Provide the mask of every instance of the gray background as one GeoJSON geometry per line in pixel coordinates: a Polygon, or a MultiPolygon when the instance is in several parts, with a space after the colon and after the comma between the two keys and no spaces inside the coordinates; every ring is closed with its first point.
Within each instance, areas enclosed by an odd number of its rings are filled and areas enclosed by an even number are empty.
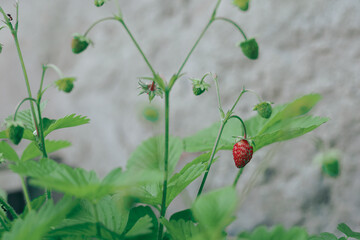
{"type": "MultiPolygon", "coordinates": [[[[184,69],[187,75],[176,84],[171,97],[171,134],[184,137],[218,120],[217,103],[214,86],[200,99],[192,95],[189,77],[200,77],[207,71],[219,74],[224,109],[230,107],[243,85],[258,92],[264,99],[281,104],[311,92],[323,94],[323,99],[312,112],[317,115],[331,117],[330,121],[312,133],[277,146],[267,147],[258,152],[240,180],[238,193],[251,186],[242,196],[243,202],[237,214],[238,218],[229,229],[233,233],[262,224],[273,225],[281,223],[288,227],[298,225],[307,227],[311,233],[322,231],[334,232],[337,224],[344,221],[359,231],[360,199],[359,195],[360,175],[359,159],[360,153],[360,113],[358,105],[360,100],[359,82],[360,68],[360,3],[356,0],[252,0],[249,12],[241,12],[231,4],[231,0],[224,0],[218,13],[233,19],[240,24],[249,38],[255,36],[260,47],[260,58],[255,61],[247,60],[235,45],[243,37],[230,25],[221,21],[214,23],[184,69]],[[342,153],[342,175],[336,180],[321,176],[319,167],[312,162],[318,152],[313,141],[316,136],[322,138],[327,146],[339,149],[342,153]],[[273,157],[266,156],[270,152],[274,152],[273,157]]],[[[163,121],[153,124],[141,118],[141,111],[148,104],[146,96],[137,97],[137,77],[147,76],[151,74],[120,24],[113,22],[106,22],[96,27],[89,35],[96,45],[82,54],[73,56],[70,49],[71,35],[76,32],[83,33],[91,23],[116,11],[113,0],[101,8],[95,8],[90,0],[64,0],[58,1],[20,1],[20,24],[19,37],[34,94],[40,81],[41,64],[52,63],[60,67],[65,75],[78,77],[73,93],[67,95],[54,89],[49,90],[44,97],[49,100],[44,115],[55,119],[74,112],[91,118],[91,124],[54,133],[51,138],[71,140],[73,146],[55,154],[69,164],[95,170],[102,176],[116,166],[124,166],[130,154],[141,141],[163,131],[163,121]]],[[[169,79],[177,70],[195,40],[206,23],[215,4],[215,0],[139,0],[121,2],[125,20],[155,68],[164,78],[169,79]]],[[[4,118],[14,111],[15,106],[27,93],[13,41],[7,29],[0,33],[0,42],[4,44],[3,52],[0,56],[0,119],[4,118]]],[[[205,190],[231,184],[237,171],[233,165],[231,152],[223,152],[212,170],[205,190]]],[[[235,111],[246,119],[255,114],[251,108],[256,102],[256,97],[249,95],[242,100],[235,111]]],[[[19,187],[19,179],[3,169],[0,173],[0,188],[11,191],[19,187]]],[[[13,0],[0,0],[1,6],[14,15],[13,0]]],[[[169,209],[169,213],[188,205],[179,197],[169,209]]],[[[184,154],[180,161],[180,165],[193,158],[196,154],[184,154]]],[[[198,186],[198,181],[190,187],[189,196],[193,197],[198,186]]],[[[47,84],[56,79],[56,75],[49,70],[47,84]]],[[[155,99],[152,105],[162,108],[161,99],[155,99]]]]}

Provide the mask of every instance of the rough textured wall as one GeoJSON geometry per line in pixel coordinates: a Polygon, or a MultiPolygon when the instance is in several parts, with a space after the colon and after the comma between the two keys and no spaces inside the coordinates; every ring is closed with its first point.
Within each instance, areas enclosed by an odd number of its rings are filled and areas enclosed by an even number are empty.
{"type": "MultiPolygon", "coordinates": [[[[280,222],[290,226],[295,224],[305,226],[312,232],[335,230],[337,223],[344,221],[356,228],[359,224],[360,199],[358,195],[360,180],[359,158],[360,154],[360,114],[358,106],[360,99],[359,83],[360,69],[360,3],[355,0],[303,0],[253,0],[249,12],[241,13],[228,0],[224,0],[218,14],[229,17],[241,24],[249,37],[256,37],[260,47],[260,58],[256,61],[247,60],[235,44],[243,38],[231,25],[221,22],[214,23],[184,69],[188,76],[177,82],[171,97],[171,133],[180,136],[186,136],[218,120],[217,104],[214,88],[200,98],[193,97],[188,77],[199,77],[209,71],[219,74],[224,107],[230,107],[243,85],[260,93],[264,99],[279,103],[290,101],[301,95],[313,92],[323,94],[323,99],[314,110],[314,114],[327,116],[332,119],[313,133],[285,143],[278,147],[273,159],[265,163],[268,167],[264,174],[261,170],[238,212],[238,220],[229,228],[233,233],[262,224],[273,225],[280,222]],[[337,180],[321,177],[319,167],[311,162],[317,151],[312,141],[315,136],[323,138],[326,144],[342,150],[342,174],[337,180]]],[[[20,1],[20,41],[34,93],[40,80],[42,63],[53,63],[59,66],[65,74],[77,77],[75,89],[69,96],[51,89],[44,98],[49,99],[45,115],[52,118],[57,118],[74,112],[89,116],[92,124],[69,130],[64,130],[52,136],[70,140],[74,146],[56,154],[69,164],[95,170],[102,176],[115,166],[124,166],[129,155],[142,140],[162,131],[164,123],[152,124],[145,121],[140,117],[141,109],[148,103],[145,96],[137,96],[137,77],[151,75],[120,23],[108,22],[98,25],[90,35],[96,46],[79,55],[73,55],[70,50],[71,35],[75,32],[84,32],[92,22],[115,11],[111,1],[102,8],[95,8],[90,0],[20,1]]],[[[176,71],[208,19],[215,0],[138,0],[121,2],[126,21],[156,69],[167,79],[176,71]]],[[[0,41],[5,45],[0,58],[0,116],[3,120],[27,93],[12,39],[8,33],[0,31],[0,41]]],[[[223,186],[231,183],[236,172],[230,152],[220,154],[221,158],[213,167],[207,189],[223,186]]],[[[248,181],[267,159],[266,154],[275,146],[270,146],[258,152],[240,180],[239,193],[248,181]]],[[[236,109],[240,115],[246,118],[256,114],[250,110],[256,99],[252,96],[246,96],[236,109]]],[[[9,190],[17,186],[16,178],[1,170],[0,187],[9,190]]],[[[0,0],[3,7],[14,14],[13,1],[0,0]]],[[[47,82],[54,81],[57,75],[50,73],[47,82]]],[[[162,102],[156,99],[153,104],[161,108],[162,102]]],[[[179,198],[176,206],[185,206],[179,198]]],[[[182,160],[188,159],[194,155],[186,154],[182,160]]]]}

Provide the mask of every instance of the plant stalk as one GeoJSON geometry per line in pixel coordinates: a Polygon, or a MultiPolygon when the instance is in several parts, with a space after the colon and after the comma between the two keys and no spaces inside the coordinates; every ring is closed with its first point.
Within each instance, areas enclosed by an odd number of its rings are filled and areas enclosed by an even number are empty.
{"type": "Polygon", "coordinates": [[[31,203],[27,187],[25,183],[25,177],[21,177],[21,181],[24,195],[29,211],[33,210],[32,209],[31,203]]]}
{"type": "Polygon", "coordinates": [[[240,168],[236,177],[233,183],[233,187],[235,188],[239,179],[243,172],[244,168],[245,167],[241,168],[240,168]]]}
{"type": "Polygon", "coordinates": [[[230,19],[223,17],[217,17],[213,20],[220,20],[225,21],[231,24],[236,27],[243,36],[246,41],[247,39],[247,38],[244,32],[237,23],[230,19]]]}
{"type": "Polygon", "coordinates": [[[18,217],[18,216],[13,208],[1,197],[0,198],[0,205],[2,205],[6,210],[7,211],[8,211],[13,218],[13,219],[17,219],[18,217]]]}
{"type": "MultiPolygon", "coordinates": [[[[160,217],[165,217],[166,211],[166,206],[167,190],[168,170],[168,165],[169,145],[169,109],[170,111],[169,104],[169,100],[170,90],[167,86],[165,89],[165,142],[164,163],[164,175],[163,192],[161,208],[160,217]]],[[[163,230],[163,226],[161,222],[159,226],[158,236],[158,240],[162,240],[163,230]]]]}

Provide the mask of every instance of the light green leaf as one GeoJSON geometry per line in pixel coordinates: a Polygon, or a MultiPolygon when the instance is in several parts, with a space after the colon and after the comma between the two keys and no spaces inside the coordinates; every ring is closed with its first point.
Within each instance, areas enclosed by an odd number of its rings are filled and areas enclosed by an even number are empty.
{"type": "Polygon", "coordinates": [[[200,229],[198,225],[195,225],[195,223],[191,221],[186,221],[183,219],[177,220],[179,221],[171,220],[170,222],[165,219],[166,218],[161,218],[160,220],[164,225],[172,237],[173,240],[189,240],[200,233],[200,229]]]}
{"type": "Polygon", "coordinates": [[[3,239],[10,240],[40,240],[49,232],[51,227],[56,225],[62,221],[68,213],[69,213],[76,203],[73,199],[65,198],[55,205],[54,205],[52,200],[47,201],[43,207],[38,211],[32,211],[26,215],[25,219],[18,218],[14,223],[11,229],[11,231],[4,234],[3,239]]]}
{"type": "MultiPolygon", "coordinates": [[[[278,106],[274,107],[272,116],[268,119],[262,118],[258,115],[249,119],[245,123],[247,130],[247,135],[253,139],[256,146],[254,151],[256,151],[263,147],[272,143],[291,139],[302,135],[313,130],[328,120],[328,118],[307,116],[302,116],[310,111],[313,106],[320,100],[321,96],[317,94],[309,94],[311,95],[306,95],[288,104],[278,106]]],[[[215,140],[220,127],[220,123],[216,123],[208,128],[200,131],[194,135],[184,139],[184,143],[185,151],[189,152],[208,151],[212,149],[215,140]]],[[[233,136],[242,136],[243,134],[241,123],[235,119],[229,120],[224,129],[222,135],[218,148],[220,150],[231,150],[235,141],[233,136]]]]}
{"type": "Polygon", "coordinates": [[[17,154],[13,148],[6,142],[4,141],[0,141],[0,153],[1,153],[3,158],[7,160],[15,162],[19,161],[19,158],[17,154]]]}
{"type": "Polygon", "coordinates": [[[235,189],[231,187],[227,187],[200,196],[194,203],[191,209],[195,219],[199,222],[200,226],[204,227],[205,229],[213,231],[222,232],[225,227],[230,224],[233,220],[233,214],[235,210],[237,202],[237,198],[235,189]]]}
{"type": "Polygon", "coordinates": [[[18,162],[18,164],[9,166],[13,171],[21,175],[32,177],[31,182],[34,185],[59,191],[82,199],[95,200],[99,199],[111,193],[115,193],[119,191],[124,191],[129,190],[141,183],[148,182],[160,181],[162,175],[158,172],[150,171],[130,171],[122,172],[116,169],[110,173],[110,177],[107,177],[102,181],[97,177],[94,171],[87,171],[81,168],[72,168],[64,164],[59,164],[52,160],[48,159],[41,159],[39,162],[31,160],[22,162],[18,162]]]}
{"type": "MultiPolygon", "coordinates": [[[[128,223],[125,230],[125,236],[129,237],[131,236],[127,235],[131,231],[135,226],[139,220],[145,217],[147,217],[143,220],[141,220],[141,225],[145,224],[147,229],[150,229],[150,232],[149,232],[144,235],[137,236],[135,237],[131,237],[132,240],[150,240],[157,239],[158,227],[158,223],[156,215],[154,213],[150,207],[146,206],[137,206],[139,207],[132,208],[130,211],[128,223]],[[151,221],[152,222],[148,222],[148,218],[149,217],[151,221]]],[[[134,228],[133,233],[135,233],[135,229],[134,228]]]]}
{"type": "Polygon", "coordinates": [[[45,137],[46,136],[53,131],[59,129],[73,127],[89,123],[91,121],[85,116],[78,115],[74,114],[72,114],[57,120],[49,126],[47,130],[44,133],[45,137]]]}
{"type": "MultiPolygon", "coordinates": [[[[164,171],[164,151],[165,145],[164,136],[157,136],[149,139],[141,143],[135,150],[130,157],[127,163],[127,169],[142,169],[157,170],[164,171]]],[[[174,137],[170,137],[169,144],[169,155],[168,164],[169,177],[174,170],[179,160],[182,153],[183,149],[182,141],[178,138],[174,137]]]]}
{"type": "Polygon", "coordinates": [[[356,239],[360,239],[360,232],[354,232],[349,226],[344,223],[340,223],[337,228],[340,231],[344,233],[347,237],[351,237],[356,239]]]}
{"type": "Polygon", "coordinates": [[[167,206],[171,203],[174,198],[178,195],[191,183],[196,179],[206,170],[211,153],[206,153],[201,155],[186,165],[185,166],[180,172],[173,175],[170,180],[168,184],[167,197],[167,206]]]}
{"type": "MultiPolygon", "coordinates": [[[[48,154],[67,147],[71,146],[71,143],[67,141],[61,140],[45,140],[46,151],[48,154]]],[[[21,160],[24,161],[31,159],[33,159],[41,156],[42,154],[37,145],[35,142],[31,142],[24,151],[21,157],[21,160]]]]}
{"type": "Polygon", "coordinates": [[[277,225],[279,226],[276,226],[270,230],[266,227],[264,226],[260,226],[255,229],[251,232],[243,232],[238,235],[238,240],[274,240],[272,239],[281,240],[306,240],[308,239],[308,235],[305,229],[298,227],[293,227],[287,230],[281,225],[277,225]]]}

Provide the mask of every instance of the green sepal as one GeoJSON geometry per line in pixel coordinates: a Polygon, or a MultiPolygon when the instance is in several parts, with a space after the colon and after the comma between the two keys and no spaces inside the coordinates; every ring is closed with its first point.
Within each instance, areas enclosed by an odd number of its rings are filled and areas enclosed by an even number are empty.
{"type": "Polygon", "coordinates": [[[19,144],[23,137],[24,131],[24,126],[21,122],[17,121],[8,121],[7,124],[6,136],[16,145],[18,145],[19,144]]]}
{"type": "Polygon", "coordinates": [[[258,104],[253,108],[253,110],[258,112],[258,113],[261,117],[266,119],[270,118],[272,113],[272,109],[271,102],[262,102],[258,104]]]}
{"type": "Polygon", "coordinates": [[[77,79],[73,77],[65,77],[67,78],[62,78],[54,82],[59,90],[64,92],[69,93],[71,92],[74,86],[73,82],[77,79]]]}
{"type": "Polygon", "coordinates": [[[241,46],[242,51],[246,57],[247,57],[252,60],[254,60],[258,58],[259,50],[258,45],[255,39],[253,38],[239,43],[240,48],[241,46]]]}
{"type": "Polygon", "coordinates": [[[103,6],[106,1],[107,0],[94,0],[94,3],[96,7],[100,7],[103,6]]]}
{"type": "Polygon", "coordinates": [[[237,7],[243,11],[247,11],[249,6],[249,0],[233,0],[233,5],[237,6],[237,7]]]}
{"type": "Polygon", "coordinates": [[[73,36],[72,43],[71,42],[72,51],[73,53],[78,54],[84,51],[88,46],[88,45],[92,43],[92,41],[88,38],[84,36],[77,33],[76,32],[73,36]]]}

